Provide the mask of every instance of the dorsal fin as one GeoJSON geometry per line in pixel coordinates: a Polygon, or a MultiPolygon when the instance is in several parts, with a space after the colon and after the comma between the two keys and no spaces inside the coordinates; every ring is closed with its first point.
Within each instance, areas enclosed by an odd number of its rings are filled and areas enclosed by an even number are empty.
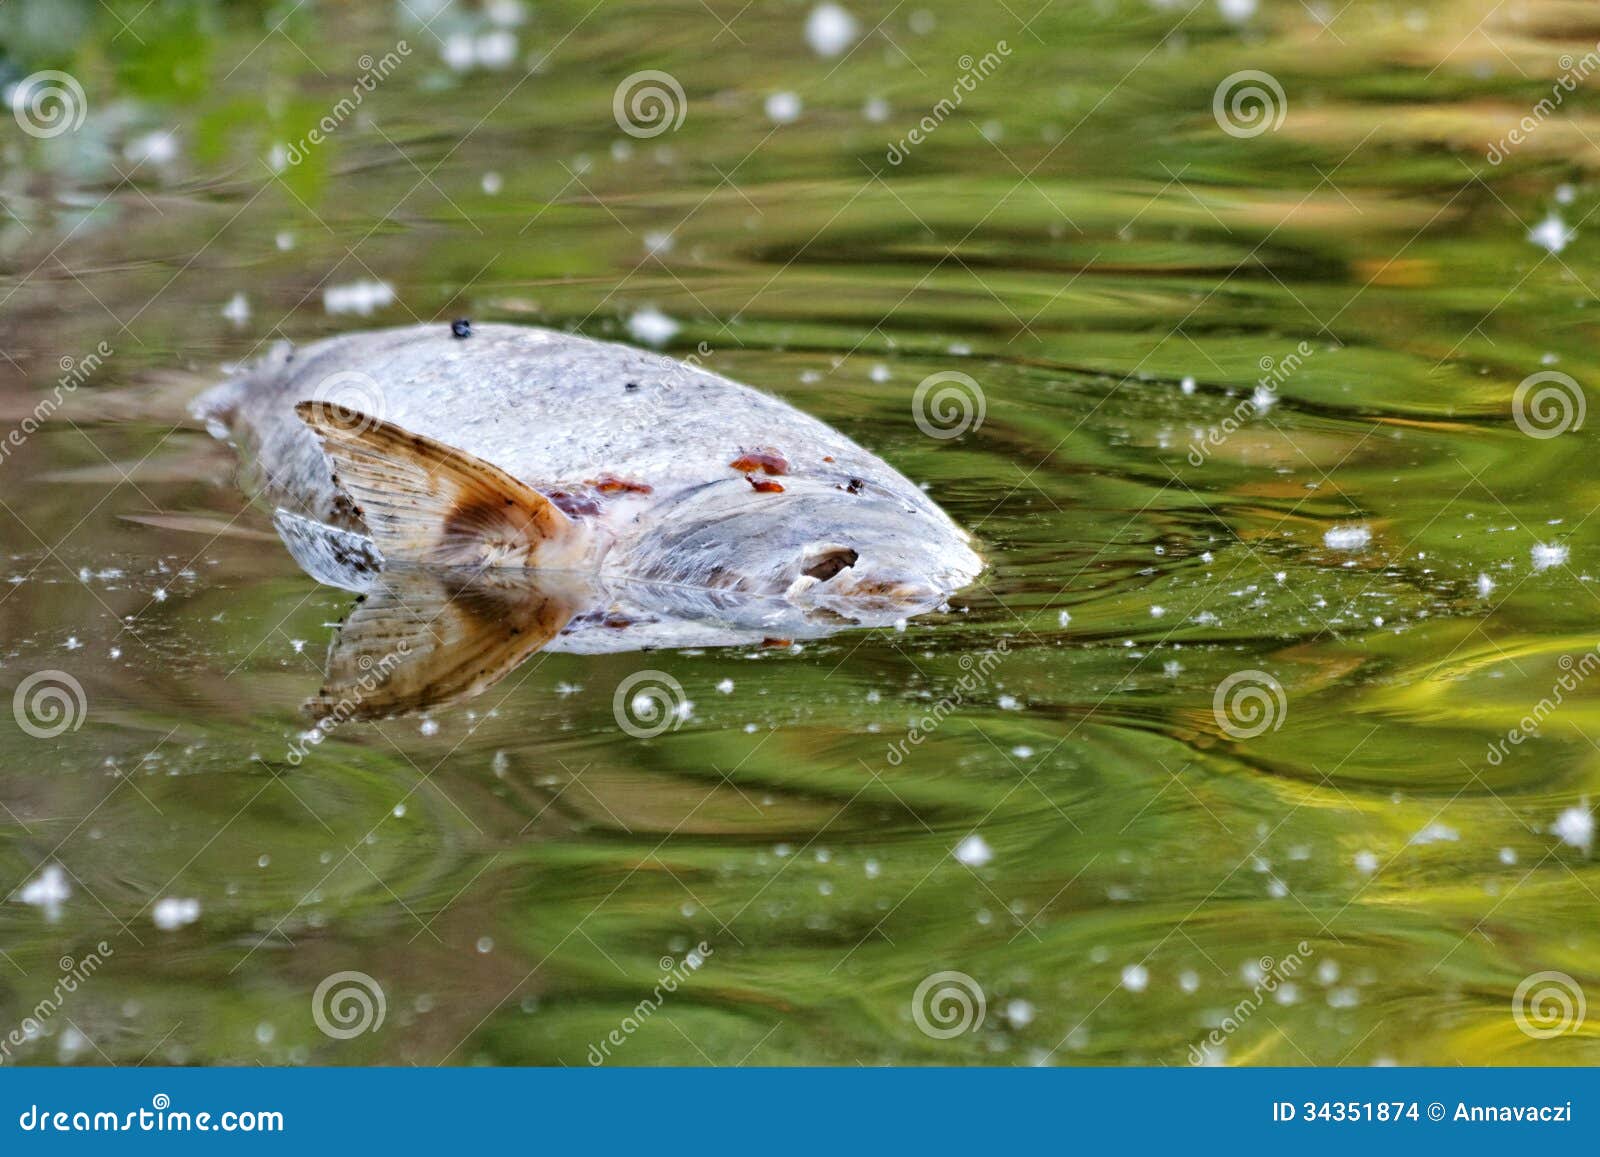
{"type": "Polygon", "coordinates": [[[445,566],[495,566],[560,568],[576,566],[586,537],[571,519],[536,490],[481,459],[385,421],[324,403],[302,400],[294,410],[322,439],[325,450],[335,466],[335,483],[350,496],[384,558],[445,566]]]}

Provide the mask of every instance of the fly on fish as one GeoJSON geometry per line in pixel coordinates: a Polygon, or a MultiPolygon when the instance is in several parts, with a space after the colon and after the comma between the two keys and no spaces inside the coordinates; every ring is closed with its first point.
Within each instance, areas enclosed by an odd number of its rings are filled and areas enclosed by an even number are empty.
{"type": "Polygon", "coordinates": [[[435,595],[421,601],[458,620],[461,645],[483,650],[489,637],[517,631],[515,650],[605,651],[735,644],[817,636],[844,627],[885,625],[940,607],[984,568],[967,534],[919,489],[876,455],[789,404],[696,366],[626,347],[536,328],[457,323],[341,335],[295,351],[285,345],[199,398],[194,410],[215,434],[237,445],[248,467],[245,483],[275,508],[277,530],[297,562],[317,580],[356,591],[423,585],[435,595]]]}

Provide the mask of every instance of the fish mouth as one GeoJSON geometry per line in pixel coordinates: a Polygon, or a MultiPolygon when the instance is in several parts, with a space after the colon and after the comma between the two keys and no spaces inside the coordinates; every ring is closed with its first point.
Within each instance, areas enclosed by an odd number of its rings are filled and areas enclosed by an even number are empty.
{"type": "Polygon", "coordinates": [[[815,543],[807,546],[802,556],[798,575],[788,585],[783,598],[795,605],[859,619],[861,614],[886,614],[897,617],[942,604],[949,592],[945,587],[923,576],[864,565],[860,552],[851,547],[834,543],[815,543]]]}

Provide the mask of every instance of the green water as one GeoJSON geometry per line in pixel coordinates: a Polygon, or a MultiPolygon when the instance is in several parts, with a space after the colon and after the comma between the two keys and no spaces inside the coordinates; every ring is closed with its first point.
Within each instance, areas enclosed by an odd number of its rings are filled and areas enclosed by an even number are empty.
{"type": "Polygon", "coordinates": [[[1536,439],[1513,420],[1517,384],[1540,371],[1596,382],[1600,100],[1558,83],[1600,36],[1592,17],[1555,2],[1305,5],[1269,0],[1240,24],[1209,3],[851,4],[861,37],[849,54],[824,59],[805,44],[807,4],[543,2],[525,7],[507,67],[447,68],[445,54],[506,46],[476,5],[12,2],[0,9],[0,77],[66,70],[88,102],[82,126],[45,139],[0,125],[0,418],[10,431],[103,341],[110,352],[0,467],[0,692],[57,670],[83,688],[66,730],[0,715],[0,1042],[53,995],[33,1037],[0,1052],[21,1063],[590,1064],[758,1064],[1177,1064],[1199,1055],[1233,1064],[1571,1064],[1600,1060],[1600,1009],[1583,1022],[1534,994],[1600,997],[1597,873],[1578,821],[1600,794],[1594,515],[1600,421],[1536,439]],[[303,577],[234,485],[231,455],[183,415],[194,391],[275,340],[457,317],[532,322],[618,339],[649,308],[679,323],[665,349],[782,396],[882,453],[977,535],[992,568],[944,614],[789,648],[535,658],[480,699],[429,715],[347,725],[292,762],[332,627],[350,600],[303,577]],[[637,739],[612,714],[617,685],[647,668],[675,679],[692,705],[677,727],[637,739]],[[682,123],[640,139],[619,130],[612,94],[638,70],[665,70],[683,88],[682,123]],[[1252,137],[1224,132],[1212,104],[1223,78],[1253,68],[1282,86],[1283,122],[1252,137]],[[935,372],[967,374],[983,397],[982,421],[947,439],[918,429],[913,392],[935,372]],[[318,1028],[318,984],[351,970],[382,990],[385,1018],[348,1037],[318,1028]],[[294,164],[280,152],[307,135],[403,37],[410,52],[294,164]],[[395,290],[369,317],[326,310],[323,291],[370,280],[395,290]],[[1229,716],[1217,688],[1241,671],[1265,717],[1229,716]],[[983,993],[982,1021],[935,995],[952,982],[983,993]],[[1552,211],[1573,234],[1558,253],[1528,237],[1552,211]],[[1487,150],[1527,115],[1536,128],[1497,165],[1487,150]],[[798,117],[776,124],[764,105],[774,92],[799,97],[798,117]],[[934,128],[890,162],[924,116],[934,128]]]}

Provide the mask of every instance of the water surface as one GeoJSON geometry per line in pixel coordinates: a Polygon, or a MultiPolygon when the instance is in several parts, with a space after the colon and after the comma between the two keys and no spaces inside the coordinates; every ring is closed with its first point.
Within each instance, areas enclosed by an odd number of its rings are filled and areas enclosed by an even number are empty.
{"type": "Polygon", "coordinates": [[[1580,11],[1550,2],[851,4],[860,35],[832,58],[806,44],[807,4],[543,2],[536,5],[12,3],[0,8],[0,78],[68,72],[85,98],[80,127],[52,137],[0,131],[0,420],[18,430],[68,374],[65,403],[0,459],[0,691],[60,671],[82,689],[70,727],[24,712],[0,726],[0,1024],[18,1025],[92,954],[93,972],[4,1059],[31,1063],[489,1064],[1586,1064],[1600,1058],[1595,1020],[1564,1027],[1532,994],[1600,994],[1599,884],[1581,817],[1600,793],[1594,424],[1513,399],[1597,381],[1596,105],[1577,75],[1600,32],[1580,11]],[[233,482],[234,462],[183,408],[223,368],[278,341],[460,316],[658,343],[823,417],[928,487],[993,564],[944,614],[792,646],[538,657],[468,704],[382,721],[347,723],[317,746],[302,743],[333,625],[351,596],[316,585],[297,569],[233,482]],[[330,1035],[313,1015],[326,978],[357,971],[383,992],[384,1021],[330,1035]],[[682,689],[672,726],[640,739],[618,723],[616,692],[626,679],[656,671],[682,689]],[[613,97],[632,73],[668,72],[684,93],[660,132],[623,131],[613,97]],[[1227,77],[1265,72],[1282,90],[1262,127],[1215,101],[1227,77]],[[931,374],[969,401],[914,404],[931,374]],[[1537,119],[1522,144],[1499,145],[1523,116],[1537,119]]]}

